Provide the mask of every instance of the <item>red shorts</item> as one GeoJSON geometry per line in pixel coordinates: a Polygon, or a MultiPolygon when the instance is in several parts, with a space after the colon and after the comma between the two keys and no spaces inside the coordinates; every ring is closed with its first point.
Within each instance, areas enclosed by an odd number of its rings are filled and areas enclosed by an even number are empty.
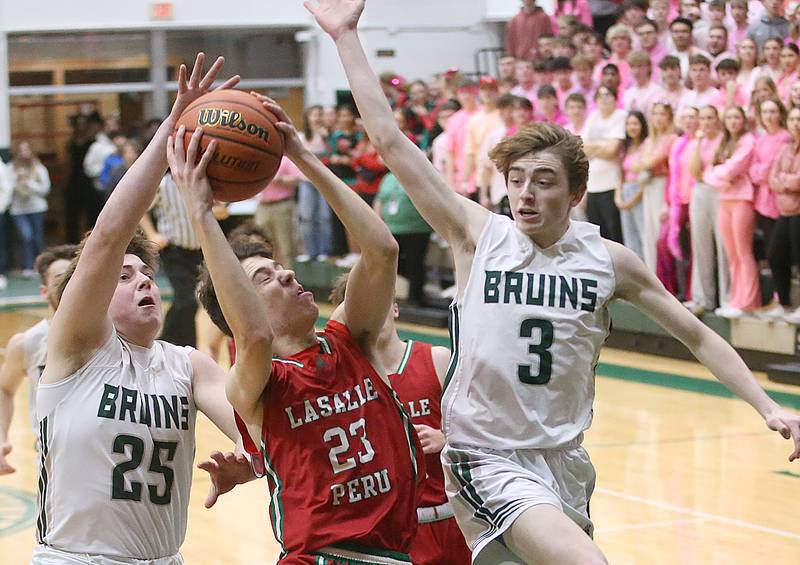
{"type": "Polygon", "coordinates": [[[420,524],[411,547],[410,555],[414,565],[467,565],[471,563],[472,554],[459,528],[455,519],[451,517],[447,519],[428,523],[420,524]]]}

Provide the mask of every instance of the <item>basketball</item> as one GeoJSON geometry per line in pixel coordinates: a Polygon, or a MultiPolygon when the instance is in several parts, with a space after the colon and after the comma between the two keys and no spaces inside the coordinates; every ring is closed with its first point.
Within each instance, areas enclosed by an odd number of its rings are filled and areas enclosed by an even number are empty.
{"type": "Polygon", "coordinates": [[[216,200],[232,202],[248,199],[260,192],[273,178],[279,167],[284,148],[283,136],[275,126],[277,118],[262,106],[258,100],[250,94],[235,90],[222,90],[208,93],[199,98],[184,111],[177,124],[178,129],[181,125],[186,127],[184,140],[187,147],[194,129],[200,125],[204,133],[200,148],[204,150],[213,139],[217,140],[216,154],[206,170],[216,200]]]}

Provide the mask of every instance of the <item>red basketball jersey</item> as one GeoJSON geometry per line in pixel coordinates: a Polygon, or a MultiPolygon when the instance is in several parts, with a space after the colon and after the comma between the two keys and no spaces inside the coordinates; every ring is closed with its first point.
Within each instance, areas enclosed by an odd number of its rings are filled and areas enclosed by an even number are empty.
{"type": "MultiPolygon", "coordinates": [[[[435,429],[441,429],[441,401],[442,389],[437,376],[432,356],[432,346],[426,343],[409,340],[403,358],[396,374],[389,375],[392,385],[411,418],[413,424],[423,424],[435,429]]],[[[421,507],[437,506],[447,502],[444,484],[444,476],[439,452],[425,455],[427,477],[424,483],[419,503],[421,507]]]]}
{"type": "Polygon", "coordinates": [[[417,483],[425,476],[424,459],[419,441],[397,397],[376,372],[344,324],[331,320],[318,336],[318,344],[289,357],[273,360],[271,376],[264,395],[264,417],[260,450],[253,444],[242,421],[236,417],[247,451],[264,459],[271,497],[270,514],[276,538],[282,547],[282,557],[303,555],[341,542],[406,553],[416,532],[417,483]]]}

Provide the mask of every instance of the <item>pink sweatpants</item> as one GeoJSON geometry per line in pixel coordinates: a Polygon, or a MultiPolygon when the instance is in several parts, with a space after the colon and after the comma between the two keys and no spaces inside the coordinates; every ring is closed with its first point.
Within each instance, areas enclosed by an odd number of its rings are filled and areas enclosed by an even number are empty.
{"type": "Polygon", "coordinates": [[[728,305],[746,311],[751,311],[761,306],[758,269],[753,250],[753,237],[755,226],[755,213],[752,202],[739,200],[720,200],[718,210],[718,222],[730,268],[730,289],[728,305]]]}

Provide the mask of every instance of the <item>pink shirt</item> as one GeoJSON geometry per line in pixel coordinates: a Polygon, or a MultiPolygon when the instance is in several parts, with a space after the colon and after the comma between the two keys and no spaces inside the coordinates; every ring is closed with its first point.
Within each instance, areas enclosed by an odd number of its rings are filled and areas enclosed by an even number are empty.
{"type": "Polygon", "coordinates": [[[800,154],[791,142],[783,146],[774,162],[769,175],[769,184],[776,197],[777,205],[781,215],[785,217],[800,215],[800,154]]]}
{"type": "Polygon", "coordinates": [[[653,135],[648,136],[644,141],[642,147],[645,158],[649,161],[655,163],[649,168],[650,174],[654,177],[665,177],[669,175],[668,164],[669,154],[672,146],[677,136],[673,133],[669,133],[660,136],[657,138],[653,135]]]}
{"type": "Polygon", "coordinates": [[[534,112],[533,121],[536,122],[545,122],[559,125],[563,126],[568,122],[566,115],[563,114],[560,108],[557,107],[553,117],[549,119],[543,114],[538,112],[534,112]]]}
{"type": "MultiPolygon", "coordinates": [[[[282,201],[294,197],[296,185],[285,184],[281,182],[273,181],[263,190],[259,193],[258,198],[259,202],[267,204],[282,201]]],[[[283,157],[275,177],[291,177],[301,179],[301,174],[298,168],[287,157],[283,157]]]]}
{"type": "Polygon", "coordinates": [[[704,169],[703,181],[717,189],[719,200],[753,201],[754,195],[754,188],[748,173],[751,165],[756,139],[754,135],[749,133],[740,138],[731,156],[725,161],[717,165],[711,165],[704,169]]]}
{"type": "Polygon", "coordinates": [[[596,64],[593,76],[594,81],[599,85],[601,81],[603,68],[608,64],[612,64],[616,65],[619,71],[620,83],[619,91],[622,92],[633,82],[631,75],[630,67],[627,60],[618,59],[616,55],[611,55],[608,59],[600,61],[596,64]]]}
{"type": "Polygon", "coordinates": [[[527,98],[533,105],[535,107],[537,99],[537,92],[540,85],[534,83],[531,87],[527,89],[520,84],[511,89],[510,93],[516,96],[527,98]]]}
{"type": "Polygon", "coordinates": [[[648,81],[646,85],[641,87],[634,83],[628,89],[624,91],[622,98],[623,102],[623,108],[627,111],[640,111],[648,118],[653,105],[658,102],[664,99],[662,88],[652,81],[648,81]]]}
{"type": "Polygon", "coordinates": [[[623,173],[623,181],[626,183],[633,183],[637,181],[640,172],[633,170],[633,166],[640,156],[641,154],[642,146],[641,144],[636,148],[628,151],[625,156],[622,163],[623,173]]]}
{"type": "Polygon", "coordinates": [[[777,218],[780,214],[774,193],[769,188],[769,176],[770,168],[783,147],[791,142],[791,135],[784,129],[780,129],[772,134],[766,133],[758,137],[751,161],[749,176],[755,188],[754,207],[757,212],[763,216],[777,218]]]}
{"type": "MultiPolygon", "coordinates": [[[[659,70],[658,66],[660,62],[668,53],[666,48],[661,42],[657,42],[651,51],[645,51],[649,54],[653,68],[653,72],[655,73],[659,70]]],[[[652,76],[655,77],[655,74],[652,76]]]]}
{"type": "Polygon", "coordinates": [[[537,40],[542,33],[555,31],[549,16],[538,6],[530,12],[521,9],[508,23],[506,27],[506,52],[515,57],[533,60],[538,56],[537,49],[537,40]]]}
{"type": "Polygon", "coordinates": [[[674,140],[670,150],[668,162],[669,171],[666,189],[666,195],[670,210],[667,243],[672,254],[677,257],[682,257],[682,251],[680,243],[681,219],[682,221],[681,206],[686,206],[690,202],[691,194],[695,181],[688,168],[688,162],[685,156],[691,152],[687,150],[691,147],[692,138],[687,133],[674,140]]]}
{"type": "Polygon", "coordinates": [[[676,115],[679,115],[683,109],[688,106],[694,107],[701,109],[707,105],[711,105],[713,100],[719,93],[718,89],[710,87],[701,92],[693,89],[686,89],[679,103],[676,115]]]}
{"type": "MultiPolygon", "coordinates": [[[[709,103],[717,108],[722,113],[728,106],[727,102],[728,98],[727,89],[725,85],[722,85],[718,92],[710,98],[709,103]]],[[[749,98],[740,84],[737,83],[733,98],[733,104],[741,107],[746,108],[749,102],[749,98]]]]}
{"type": "Polygon", "coordinates": [[[748,25],[746,25],[742,28],[738,28],[734,29],[729,28],[729,41],[728,50],[735,52],[738,44],[748,36],[748,25]]]}
{"type": "Polygon", "coordinates": [[[453,187],[456,190],[460,190],[462,185],[457,181],[462,178],[465,165],[466,147],[466,142],[468,130],[468,124],[470,117],[474,115],[477,110],[473,112],[468,112],[463,109],[452,115],[448,122],[447,127],[449,145],[447,148],[449,152],[455,168],[455,175],[457,186],[453,187]]]}
{"type": "Polygon", "coordinates": [[[690,164],[697,146],[698,141],[695,139],[689,139],[683,151],[678,154],[678,166],[679,174],[677,178],[678,199],[680,204],[690,204],[693,189],[696,183],[696,179],[690,169],[690,164]]]}
{"type": "Polygon", "coordinates": [[[678,116],[678,109],[681,101],[687,89],[682,86],[678,89],[673,91],[668,90],[662,86],[661,91],[661,100],[670,104],[676,120],[678,116]]]}
{"type": "Polygon", "coordinates": [[[796,71],[787,75],[788,74],[783,74],[777,79],[776,84],[780,100],[785,104],[788,102],[792,86],[798,79],[798,72],[796,71]]]}

